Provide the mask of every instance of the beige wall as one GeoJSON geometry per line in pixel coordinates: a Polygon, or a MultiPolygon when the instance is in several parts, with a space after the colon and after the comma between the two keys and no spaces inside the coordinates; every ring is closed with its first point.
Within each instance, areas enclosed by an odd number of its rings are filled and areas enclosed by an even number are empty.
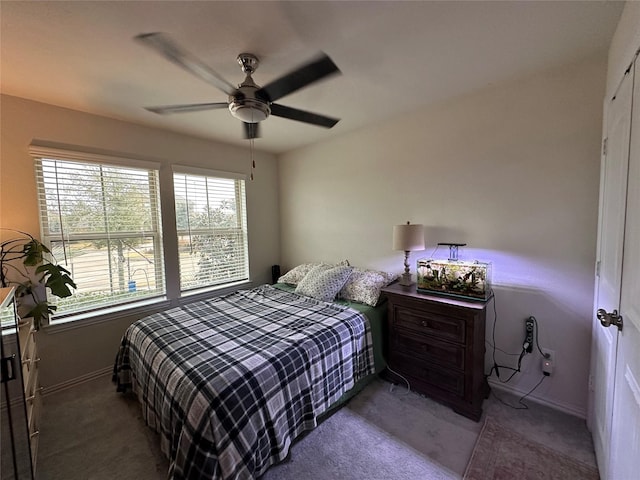
{"type": "MultiPolygon", "coordinates": [[[[256,283],[269,281],[269,267],[280,258],[284,269],[306,260],[351,260],[351,264],[402,271],[402,253],[391,251],[391,226],[408,220],[426,225],[427,251],[413,254],[411,261],[431,254],[437,242],[460,241],[470,245],[460,253],[463,258],[493,261],[497,308],[496,340],[499,347],[512,353],[521,347],[524,317],[535,315],[540,325],[540,344],[557,352],[556,372],[535,391],[534,397],[583,416],[586,406],[597,211],[601,109],[606,73],[604,58],[593,59],[500,85],[281,156],[278,163],[269,154],[257,154],[257,179],[247,185],[252,280],[256,283]]],[[[0,226],[39,232],[33,166],[25,147],[36,139],[122,152],[146,158],[231,171],[246,171],[248,164],[246,150],[3,95],[1,107],[0,226]]],[[[122,332],[134,318],[124,317],[111,322],[54,333],[40,332],[43,384],[55,385],[110,366],[122,332]]],[[[524,393],[539,380],[538,356],[528,356],[523,363],[524,374],[516,377],[508,387],[524,393]]],[[[497,352],[499,364],[512,361],[497,352]]],[[[437,250],[435,257],[445,257],[447,251],[437,250]]],[[[493,322],[487,324],[488,339],[493,322]]]]}
{"type": "MultiPolygon", "coordinates": [[[[497,302],[497,346],[509,352],[519,352],[522,344],[525,318],[534,314],[540,326],[540,345],[556,352],[556,371],[531,396],[584,417],[586,410],[597,217],[602,103],[606,78],[606,59],[598,57],[503,84],[318,144],[283,155],[280,160],[281,259],[285,268],[310,260],[336,261],[347,257],[354,265],[402,271],[402,253],[391,251],[392,225],[409,221],[426,225],[427,250],[411,255],[412,272],[417,258],[430,256],[437,243],[451,241],[468,243],[460,258],[491,261],[497,302]]],[[[524,374],[516,376],[506,387],[526,393],[541,378],[539,355],[529,355],[523,362],[524,374]]],[[[513,365],[514,359],[497,353],[498,363],[513,365]]],[[[488,315],[487,338],[491,340],[492,315],[488,315]]],[[[440,248],[434,257],[446,258],[448,252],[440,248]]],[[[492,363],[488,346],[487,371],[492,363]]]]}
{"type": "MultiPolygon", "coordinates": [[[[249,150],[186,136],[8,96],[1,96],[0,153],[0,227],[23,230],[39,236],[38,210],[33,162],[26,149],[34,139],[111,151],[161,162],[161,172],[170,172],[171,163],[245,173],[249,171],[249,150]]],[[[41,381],[44,386],[54,386],[111,366],[124,329],[136,318],[125,316],[108,322],[55,332],[45,329],[38,334],[41,362],[41,381]]],[[[278,166],[273,154],[256,153],[257,168],[254,181],[247,180],[247,212],[249,233],[250,275],[254,284],[270,282],[270,266],[279,260],[278,203],[277,188],[278,166]]]]}

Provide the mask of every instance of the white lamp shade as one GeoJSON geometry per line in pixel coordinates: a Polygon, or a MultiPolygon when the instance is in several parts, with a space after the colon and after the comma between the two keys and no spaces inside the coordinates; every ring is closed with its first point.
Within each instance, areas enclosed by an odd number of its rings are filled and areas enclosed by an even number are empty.
{"type": "Polygon", "coordinates": [[[421,224],[406,224],[402,225],[395,225],[393,229],[393,250],[410,251],[417,251],[425,249],[424,230],[424,226],[421,224]]]}

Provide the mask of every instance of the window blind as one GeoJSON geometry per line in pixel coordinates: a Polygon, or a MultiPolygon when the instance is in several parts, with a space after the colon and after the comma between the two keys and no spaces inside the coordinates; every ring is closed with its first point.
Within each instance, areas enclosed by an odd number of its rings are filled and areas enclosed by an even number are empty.
{"type": "Polygon", "coordinates": [[[180,289],[184,291],[229,283],[249,279],[245,183],[243,179],[232,176],[224,177],[195,173],[193,169],[188,172],[174,170],[174,192],[180,268],[180,289]]]}
{"type": "Polygon", "coordinates": [[[48,300],[58,305],[58,310],[52,321],[61,316],[127,303],[165,294],[165,288],[158,176],[158,167],[132,167],[95,161],[81,161],[82,155],[75,152],[73,160],[43,156],[36,157],[36,172],[42,232],[42,239],[50,248],[58,263],[66,264],[78,288],[70,298],[61,299],[53,297],[48,300]]]}

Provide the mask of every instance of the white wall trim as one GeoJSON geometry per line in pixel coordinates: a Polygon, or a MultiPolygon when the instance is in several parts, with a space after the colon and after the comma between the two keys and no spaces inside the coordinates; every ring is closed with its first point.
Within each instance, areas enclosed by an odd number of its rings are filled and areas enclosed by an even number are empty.
{"type": "MultiPolygon", "coordinates": [[[[55,385],[49,386],[43,388],[43,396],[47,396],[82,384],[104,376],[112,375],[113,371],[113,366],[109,366],[69,380],[55,385]]],[[[534,395],[529,395],[526,399],[580,418],[586,419],[586,410],[578,408],[572,405],[552,401],[538,397],[534,395]]],[[[527,391],[503,384],[490,378],[488,381],[492,389],[503,391],[519,397],[525,395],[527,391]]]]}
{"type": "Polygon", "coordinates": [[[21,406],[24,404],[24,400],[22,396],[18,395],[17,397],[12,398],[9,402],[5,402],[0,406],[0,410],[3,414],[4,415],[4,412],[8,410],[8,408],[9,404],[12,408],[18,407],[16,406],[21,406]]]}
{"type": "Polygon", "coordinates": [[[640,408],[640,388],[633,372],[627,364],[625,367],[625,372],[624,377],[627,382],[629,388],[633,394],[635,400],[640,408]]]}
{"type": "MultiPolygon", "coordinates": [[[[109,366],[98,370],[63,382],[55,385],[43,387],[43,396],[47,396],[79,385],[104,376],[111,375],[113,372],[113,366],[109,366]]],[[[114,386],[114,392],[115,390],[115,384],[114,386]]]]}
{"type": "Polygon", "coordinates": [[[162,162],[143,159],[138,156],[117,152],[108,152],[90,147],[74,146],[39,140],[33,140],[28,149],[31,156],[35,158],[48,158],[66,160],[85,161],[97,163],[115,164],[121,166],[143,168],[154,170],[159,170],[162,162]]]}
{"type": "MultiPolygon", "coordinates": [[[[575,406],[560,402],[556,402],[536,396],[533,394],[526,397],[525,402],[529,400],[534,402],[563,412],[586,420],[586,410],[575,406]]],[[[492,389],[500,390],[514,395],[520,397],[527,394],[529,390],[524,390],[508,385],[506,385],[493,379],[489,379],[488,382],[492,389]]]]}
{"type": "Polygon", "coordinates": [[[44,326],[40,329],[47,334],[56,334],[65,332],[69,330],[91,326],[101,323],[128,318],[141,318],[147,315],[200,300],[225,295],[241,289],[253,288],[254,284],[248,279],[219,286],[209,287],[181,293],[182,297],[171,300],[161,297],[138,302],[120,305],[101,309],[94,312],[86,312],[55,319],[53,323],[44,326]]]}

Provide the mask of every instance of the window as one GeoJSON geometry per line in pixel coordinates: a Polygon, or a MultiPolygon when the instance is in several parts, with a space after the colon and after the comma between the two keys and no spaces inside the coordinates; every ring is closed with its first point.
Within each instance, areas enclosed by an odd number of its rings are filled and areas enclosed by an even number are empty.
{"type": "Polygon", "coordinates": [[[161,172],[158,163],[32,144],[29,151],[35,160],[42,235],[42,240],[52,251],[57,261],[70,271],[78,289],[68,298],[49,297],[49,301],[59,307],[51,323],[75,320],[75,315],[92,312],[96,315],[162,299],[172,301],[186,294],[203,293],[208,289],[219,289],[249,280],[249,270],[245,180],[245,175],[174,165],[173,171],[161,172]],[[170,211],[162,211],[162,204],[171,205],[170,211]],[[169,227],[162,225],[161,217],[169,227]],[[165,263],[165,254],[170,261],[165,263]]]}
{"type": "Polygon", "coordinates": [[[126,160],[127,165],[106,162],[97,155],[71,153],[52,156],[32,148],[32,153],[36,158],[36,170],[43,242],[49,246],[57,261],[66,265],[78,287],[71,297],[63,299],[49,298],[58,305],[57,317],[165,295],[165,282],[160,213],[158,165],[126,160]]]}
{"type": "Polygon", "coordinates": [[[247,228],[244,180],[225,173],[179,167],[175,167],[173,179],[180,269],[180,290],[184,291],[249,279],[247,228]]]}

